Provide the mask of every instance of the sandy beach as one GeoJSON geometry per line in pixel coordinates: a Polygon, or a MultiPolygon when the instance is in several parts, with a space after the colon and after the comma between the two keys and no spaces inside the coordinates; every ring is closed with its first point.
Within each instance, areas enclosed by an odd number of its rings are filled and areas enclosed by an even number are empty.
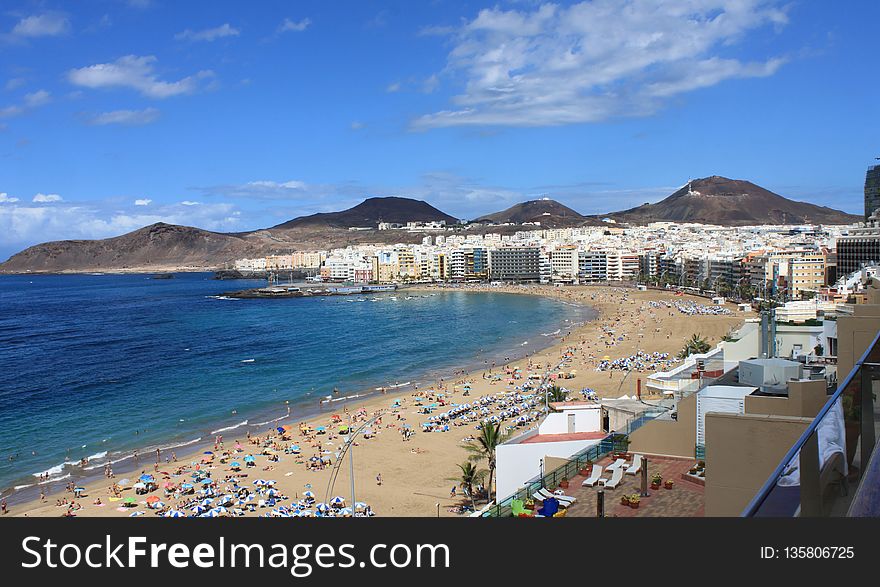
{"type": "MultiPolygon", "coordinates": [[[[321,456],[335,461],[334,453],[343,443],[336,430],[350,421],[356,425],[381,414],[381,418],[369,426],[375,434],[368,439],[359,436],[354,447],[355,501],[367,503],[377,516],[457,516],[454,508],[466,501],[449,495],[459,473],[457,465],[468,458],[463,438],[478,434],[475,422],[450,425],[447,432],[422,432],[422,423],[428,419],[418,404],[440,403],[440,407],[474,401],[486,396],[513,390],[506,378],[492,377],[515,365],[525,372],[544,372],[568,356],[567,371],[576,370],[576,376],[560,382],[579,400],[582,388],[592,388],[600,398],[634,394],[639,377],[643,380],[654,370],[662,370],[660,363],[647,365],[642,372],[631,373],[624,382],[625,370],[596,370],[597,364],[642,353],[668,353],[671,361],[661,366],[678,364],[671,360],[692,334],[700,333],[712,346],[754,313],[737,311],[734,304],[727,304],[728,315],[688,315],[657,301],[686,302],[709,306],[708,299],[676,295],[671,291],[644,291],[601,286],[552,287],[548,286],[478,286],[459,288],[547,296],[592,307],[599,313],[596,319],[569,332],[562,330],[553,346],[507,365],[487,365],[484,370],[456,374],[455,380],[395,390],[338,408],[336,422],[329,413],[302,423],[295,415],[274,424],[291,427],[283,437],[274,428],[257,436],[224,436],[211,455],[179,453],[174,461],[165,461],[172,456],[162,453],[158,465],[154,454],[140,456],[140,470],[154,476],[159,489],[149,494],[136,495],[131,485],[142,475],[140,471],[90,483],[80,497],[62,490],[28,503],[10,505],[10,516],[59,517],[69,511],[76,516],[129,516],[136,511],[156,515],[146,504],[147,497],[156,496],[166,505],[190,513],[186,504],[201,496],[166,494],[164,488],[191,482],[194,470],[208,471],[221,494],[228,476],[238,476],[240,486],[253,490],[255,479],[275,480],[274,489],[285,498],[284,506],[303,497],[306,490],[314,493],[318,503],[337,495],[345,497],[351,507],[349,464],[346,458],[331,490],[328,486],[333,468],[307,469],[311,457],[321,456]],[[131,480],[115,498],[109,489],[124,476],[131,480]],[[239,474],[229,467],[235,460],[243,466],[239,474]],[[134,497],[135,506],[123,507],[124,499],[134,497]],[[243,457],[254,456],[254,466],[247,467],[243,457]],[[307,435],[300,432],[303,423],[313,431],[307,435]],[[299,454],[289,454],[292,445],[299,445],[299,454]],[[415,432],[405,440],[404,427],[415,432]],[[313,432],[323,425],[325,434],[313,432]],[[465,397],[465,384],[471,388],[465,397]]],[[[244,509],[247,516],[260,516],[272,508],[244,509]]],[[[491,403],[492,414],[501,410],[491,403]]]]}

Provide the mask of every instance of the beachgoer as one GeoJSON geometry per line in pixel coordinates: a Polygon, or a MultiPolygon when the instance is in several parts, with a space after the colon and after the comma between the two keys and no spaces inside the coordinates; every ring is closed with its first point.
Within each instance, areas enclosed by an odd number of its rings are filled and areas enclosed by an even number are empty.
{"type": "Polygon", "coordinates": [[[381,486],[382,482],[381,473],[380,473],[376,475],[377,485],[381,486]]]}

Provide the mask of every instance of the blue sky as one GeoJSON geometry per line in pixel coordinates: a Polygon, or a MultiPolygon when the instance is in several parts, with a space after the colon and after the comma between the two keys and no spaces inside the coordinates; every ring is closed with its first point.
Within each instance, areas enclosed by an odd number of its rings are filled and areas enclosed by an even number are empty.
{"type": "Polygon", "coordinates": [[[404,195],[423,199],[456,216],[468,218],[546,194],[584,213],[603,213],[661,199],[691,178],[715,174],[750,180],[786,196],[860,213],[865,169],[880,153],[880,107],[878,71],[880,3],[749,0],[595,0],[586,2],[320,1],[242,3],[151,0],[5,1],[0,12],[0,258],[46,239],[110,237],[161,220],[228,232],[271,226],[299,215],[348,207],[371,195],[404,195]]]}

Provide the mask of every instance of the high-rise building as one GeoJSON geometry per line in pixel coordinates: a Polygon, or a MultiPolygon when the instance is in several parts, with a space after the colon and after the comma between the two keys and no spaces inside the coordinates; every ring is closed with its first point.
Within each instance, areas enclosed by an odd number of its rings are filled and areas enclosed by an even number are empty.
{"type": "Polygon", "coordinates": [[[880,208],[880,165],[874,165],[867,170],[864,190],[865,204],[865,213],[864,215],[866,222],[874,211],[880,208]]]}
{"type": "Polygon", "coordinates": [[[540,277],[540,253],[538,248],[530,247],[512,247],[489,250],[488,261],[491,279],[519,281],[538,281],[540,277]]]}

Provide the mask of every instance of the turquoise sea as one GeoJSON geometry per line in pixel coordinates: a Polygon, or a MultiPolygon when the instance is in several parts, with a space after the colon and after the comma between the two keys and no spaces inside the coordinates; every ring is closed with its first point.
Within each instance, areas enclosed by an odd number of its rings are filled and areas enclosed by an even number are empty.
{"type": "Polygon", "coordinates": [[[222,300],[222,292],[256,286],[263,282],[213,280],[211,274],[195,273],[158,281],[147,275],[0,275],[0,489],[18,498],[36,493],[39,473],[48,472],[54,485],[101,474],[107,461],[119,472],[133,466],[133,451],[151,457],[157,447],[184,452],[222,433],[229,440],[267,427],[278,421],[295,421],[322,410],[338,410],[344,401],[320,404],[322,398],[362,397],[381,386],[428,382],[457,370],[524,355],[551,344],[573,324],[591,319],[593,311],[542,297],[452,290],[294,299],[222,300]],[[78,463],[88,456],[87,467],[78,463]]]}

